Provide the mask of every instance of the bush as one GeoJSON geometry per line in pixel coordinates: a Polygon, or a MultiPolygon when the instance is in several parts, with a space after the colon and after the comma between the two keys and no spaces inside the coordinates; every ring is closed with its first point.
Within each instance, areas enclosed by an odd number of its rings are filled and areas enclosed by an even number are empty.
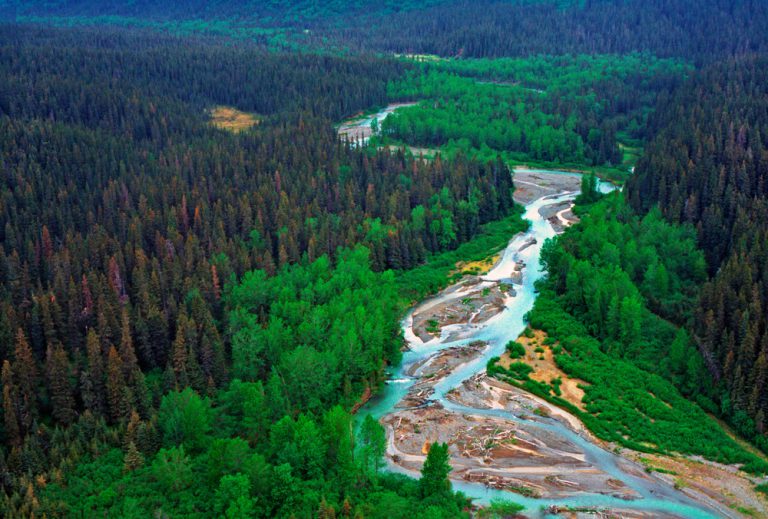
{"type": "Polygon", "coordinates": [[[525,347],[519,343],[515,341],[511,341],[506,344],[506,349],[509,355],[512,359],[516,359],[524,357],[526,352],[525,347]]]}
{"type": "Polygon", "coordinates": [[[514,378],[522,381],[527,380],[530,373],[533,372],[533,368],[526,363],[518,362],[514,362],[506,369],[507,374],[514,378]]]}

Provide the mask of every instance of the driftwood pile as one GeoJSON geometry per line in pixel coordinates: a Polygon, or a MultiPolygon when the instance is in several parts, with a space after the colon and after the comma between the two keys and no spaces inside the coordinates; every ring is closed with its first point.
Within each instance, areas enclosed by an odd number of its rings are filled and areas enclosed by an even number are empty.
{"type": "Polygon", "coordinates": [[[457,436],[461,436],[463,448],[460,453],[466,457],[482,458],[485,464],[490,464],[493,460],[493,450],[501,445],[511,443],[515,441],[515,431],[511,429],[503,430],[496,428],[488,430],[487,426],[474,426],[464,430],[460,430],[457,436]]]}
{"type": "Polygon", "coordinates": [[[574,482],[563,479],[560,475],[551,475],[546,477],[545,476],[545,481],[549,484],[556,487],[565,488],[569,488],[576,489],[580,487],[579,483],[574,482]]]}

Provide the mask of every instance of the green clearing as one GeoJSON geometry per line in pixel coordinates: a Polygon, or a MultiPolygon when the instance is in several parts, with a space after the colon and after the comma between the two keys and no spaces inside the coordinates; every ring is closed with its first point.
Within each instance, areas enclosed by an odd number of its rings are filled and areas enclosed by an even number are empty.
{"type": "Polygon", "coordinates": [[[402,79],[391,82],[387,88],[392,101],[420,100],[418,105],[399,110],[381,124],[381,133],[373,142],[379,145],[409,146],[439,149],[443,156],[450,157],[460,153],[486,161],[501,157],[510,164],[541,168],[592,171],[605,178],[619,182],[625,180],[642,150],[641,136],[658,91],[683,79],[691,70],[690,66],[678,60],[658,59],[646,54],[633,54],[624,56],[538,56],[527,58],[478,59],[447,59],[422,61],[402,79]]]}

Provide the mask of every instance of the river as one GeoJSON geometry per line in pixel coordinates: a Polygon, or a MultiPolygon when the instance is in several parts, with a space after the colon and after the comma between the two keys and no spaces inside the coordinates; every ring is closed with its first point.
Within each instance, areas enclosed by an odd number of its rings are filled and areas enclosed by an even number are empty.
{"type": "Polygon", "coordinates": [[[349,119],[341,123],[337,129],[338,134],[341,138],[349,141],[354,144],[359,143],[363,145],[367,143],[372,135],[372,124],[375,120],[379,126],[386,118],[397,110],[406,107],[415,105],[417,103],[392,103],[377,112],[366,116],[349,119]]]}
{"type": "MultiPolygon", "coordinates": [[[[525,206],[525,218],[532,222],[529,230],[511,239],[501,258],[488,274],[482,277],[482,283],[490,285],[510,278],[516,265],[525,262],[522,283],[515,286],[516,296],[506,298],[503,309],[496,315],[480,325],[464,322],[445,327],[439,337],[425,342],[414,333],[413,313],[430,308],[458,295],[454,287],[415,306],[402,320],[403,333],[408,345],[401,364],[391,372],[390,381],[381,392],[361,409],[359,416],[370,414],[380,420],[402,411],[402,402],[418,379],[418,370],[410,369],[434,358],[444,349],[482,341],[488,345],[480,355],[458,366],[436,384],[428,402],[442,406],[445,411],[463,416],[500,418],[541,436],[556,437],[564,443],[577,446],[585,461],[601,472],[622,483],[640,498],[627,500],[602,493],[575,492],[564,497],[536,499],[501,490],[494,490],[481,483],[473,483],[458,479],[452,481],[454,490],[461,491],[481,505],[496,499],[506,499],[525,505],[528,517],[546,517],[545,507],[552,506],[623,510],[670,517],[699,518],[717,517],[725,511],[719,509],[717,514],[655,476],[642,474],[642,468],[635,465],[630,471],[631,462],[602,448],[589,439],[590,435],[576,430],[553,418],[529,417],[503,409],[470,407],[445,397],[450,391],[484,370],[489,359],[502,354],[508,341],[516,339],[525,329],[525,314],[532,309],[536,298],[535,283],[545,274],[540,263],[541,248],[545,240],[556,235],[555,229],[540,213],[540,208],[574,200],[577,192],[563,192],[534,200],[525,206]]],[[[390,470],[418,477],[417,470],[403,468],[391,460],[395,444],[393,426],[387,426],[390,450],[387,462],[390,470]]]]}

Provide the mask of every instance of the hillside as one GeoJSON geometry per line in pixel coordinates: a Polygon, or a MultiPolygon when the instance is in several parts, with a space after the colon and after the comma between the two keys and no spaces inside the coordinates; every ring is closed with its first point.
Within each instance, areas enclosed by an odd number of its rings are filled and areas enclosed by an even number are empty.
{"type": "Polygon", "coordinates": [[[291,45],[368,51],[478,57],[523,56],[539,54],[622,54],[632,52],[648,52],[661,57],[681,57],[702,62],[722,56],[765,50],[768,31],[768,4],[755,0],[594,0],[587,1],[551,0],[432,0],[425,2],[387,2],[337,0],[330,2],[291,1],[207,2],[200,0],[189,2],[98,2],[91,0],[68,2],[19,2],[4,0],[6,17],[60,25],[103,24],[156,27],[165,30],[200,32],[251,39],[263,35],[265,30],[280,30],[291,45]]]}
{"type": "Polygon", "coordinates": [[[0,517],[460,518],[572,513],[686,517],[768,517],[768,2],[757,0],[350,0],[192,1],[0,0],[0,94],[0,517]]]}

